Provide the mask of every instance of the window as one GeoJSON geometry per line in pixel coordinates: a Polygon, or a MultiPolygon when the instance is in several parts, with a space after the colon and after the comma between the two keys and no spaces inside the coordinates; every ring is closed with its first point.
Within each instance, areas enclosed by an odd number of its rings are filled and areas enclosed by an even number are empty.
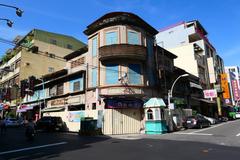
{"type": "Polygon", "coordinates": [[[141,73],[140,64],[129,64],[128,67],[128,72],[129,84],[141,84],[141,73]]]}
{"type": "Polygon", "coordinates": [[[58,42],[54,39],[50,39],[50,43],[56,45],[57,43],[58,42]]]}
{"type": "Polygon", "coordinates": [[[20,67],[21,59],[18,59],[15,63],[15,69],[16,69],[20,67]]]}
{"type": "Polygon", "coordinates": [[[77,81],[73,83],[73,91],[76,92],[74,91],[79,91],[80,89],[80,81],[77,81]]]}
{"type": "Polygon", "coordinates": [[[95,57],[96,57],[97,53],[98,44],[97,41],[97,37],[94,37],[92,41],[92,56],[95,57]]]}
{"type": "Polygon", "coordinates": [[[153,120],[153,111],[150,109],[148,109],[147,112],[147,120],[153,120]]]}
{"type": "Polygon", "coordinates": [[[51,87],[50,87],[49,91],[49,95],[52,96],[56,96],[57,92],[57,87],[55,86],[51,87]]]}
{"type": "Polygon", "coordinates": [[[72,45],[68,44],[67,45],[68,50],[69,49],[73,49],[72,45]]]}
{"type": "Polygon", "coordinates": [[[118,73],[119,73],[118,69],[118,65],[116,64],[110,64],[106,65],[106,84],[117,84],[118,82],[118,77],[119,77],[118,73]]]}
{"type": "Polygon", "coordinates": [[[140,44],[139,37],[138,33],[133,31],[128,31],[128,43],[131,44],[140,44]]]}
{"type": "Polygon", "coordinates": [[[70,82],[70,92],[83,91],[83,78],[82,77],[71,81],[70,82]]]}
{"type": "Polygon", "coordinates": [[[54,72],[54,68],[52,67],[48,67],[48,72],[50,73],[54,72]]]}
{"type": "Polygon", "coordinates": [[[106,45],[117,44],[117,38],[118,40],[117,33],[116,31],[112,32],[107,32],[106,35],[106,45]]]}
{"type": "Polygon", "coordinates": [[[62,95],[63,93],[63,82],[62,84],[58,84],[57,87],[57,95],[62,95]]]}
{"type": "Polygon", "coordinates": [[[92,87],[96,87],[97,85],[97,68],[93,68],[92,71],[92,87]]]}
{"type": "Polygon", "coordinates": [[[92,110],[96,110],[96,103],[92,103],[92,110]]]}

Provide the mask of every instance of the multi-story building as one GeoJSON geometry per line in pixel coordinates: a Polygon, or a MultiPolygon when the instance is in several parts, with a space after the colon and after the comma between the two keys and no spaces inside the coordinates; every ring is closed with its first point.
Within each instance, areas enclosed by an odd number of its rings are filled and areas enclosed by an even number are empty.
{"type": "Polygon", "coordinates": [[[2,63],[1,68],[7,68],[9,71],[1,70],[0,79],[0,84],[2,92],[1,101],[9,102],[11,106],[16,106],[17,100],[19,104],[20,100],[17,98],[20,97],[19,93],[20,81],[29,77],[33,75],[38,78],[45,74],[54,72],[63,68],[67,64],[63,57],[77,49],[85,45],[85,44],[78,40],[70,36],[49,32],[37,29],[34,29],[22,38],[17,38],[16,42],[16,47],[10,50],[6,53],[2,59],[2,63]]]}
{"type": "MultiPolygon", "coordinates": [[[[31,96],[25,96],[23,103],[24,105],[19,107],[18,111],[27,116],[32,116],[36,113],[42,112],[44,116],[48,115],[61,116],[67,125],[70,131],[75,131],[79,130],[80,120],[86,118],[91,118],[97,121],[98,128],[101,128],[104,134],[112,134],[139,133],[145,129],[145,115],[143,105],[145,101],[153,97],[159,97],[167,101],[168,97],[168,91],[179,76],[188,73],[182,69],[174,67],[174,59],[177,58],[174,54],[158,46],[154,46],[156,30],[139,17],[131,13],[121,12],[113,12],[105,15],[90,24],[84,32],[88,37],[88,46],[75,51],[64,57],[67,61],[66,66],[62,70],[43,76],[42,82],[35,87],[35,93],[31,96]],[[71,117],[75,117],[73,121],[71,117]]],[[[189,109],[189,105],[195,106],[200,102],[195,100],[202,97],[199,93],[202,89],[199,83],[199,78],[189,74],[189,78],[181,78],[174,88],[172,93],[174,96],[173,100],[178,109],[180,107],[189,109]]],[[[165,118],[161,111],[156,109],[152,117],[161,118],[165,118]]],[[[176,115],[181,113],[177,111],[173,114],[178,118],[176,125],[180,122],[181,117],[176,115]]]]}
{"type": "MultiPolygon", "coordinates": [[[[207,32],[200,23],[199,21],[195,20],[193,21],[185,22],[181,22],[163,29],[159,31],[159,32],[156,36],[157,44],[168,50],[178,57],[174,60],[174,64],[178,67],[192,74],[199,78],[201,86],[204,90],[209,89],[215,89],[216,84],[220,84],[220,79],[219,74],[223,73],[224,70],[223,65],[223,61],[219,55],[217,55],[216,50],[213,46],[209,41],[207,37],[207,32]]],[[[222,90],[218,90],[220,94],[222,90]]]]}
{"type": "Polygon", "coordinates": [[[226,71],[229,87],[231,97],[231,101],[228,101],[227,99],[227,103],[230,104],[235,105],[240,99],[240,88],[239,90],[240,82],[240,74],[239,67],[237,66],[226,66],[225,69],[225,73],[226,71]]]}
{"type": "Polygon", "coordinates": [[[17,113],[25,119],[32,118],[36,120],[40,118],[40,115],[45,116],[57,116],[62,118],[66,125],[66,129],[69,131],[79,132],[80,128],[80,122],[82,118],[87,117],[92,117],[97,118],[97,114],[96,111],[91,111],[91,113],[88,113],[85,108],[85,90],[85,82],[86,72],[85,61],[86,57],[85,52],[87,52],[87,48],[86,47],[79,49],[64,57],[67,61],[66,66],[62,69],[58,71],[51,73],[47,74],[42,77],[42,81],[37,81],[40,83],[34,86],[34,94],[30,95],[26,94],[23,99],[22,105],[18,107],[17,113]]]}
{"type": "Polygon", "coordinates": [[[100,111],[104,112],[103,133],[108,134],[137,133],[144,129],[143,122],[144,113],[143,108],[143,100],[150,97],[157,96],[157,90],[156,85],[157,78],[154,54],[154,47],[155,35],[159,32],[139,17],[131,13],[121,12],[114,12],[106,14],[87,26],[87,28],[84,32],[88,37],[88,42],[89,50],[86,57],[86,61],[88,62],[86,104],[90,109],[95,108],[100,111]]]}

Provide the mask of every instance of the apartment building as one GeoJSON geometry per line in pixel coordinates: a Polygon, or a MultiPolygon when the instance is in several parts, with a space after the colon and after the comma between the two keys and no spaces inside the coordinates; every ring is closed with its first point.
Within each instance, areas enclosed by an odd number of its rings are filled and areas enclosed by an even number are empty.
{"type": "Polygon", "coordinates": [[[86,45],[73,37],[61,34],[49,32],[37,29],[33,29],[27,34],[23,38],[19,38],[15,39],[16,47],[7,51],[4,57],[3,55],[1,68],[7,68],[8,71],[1,70],[0,76],[1,96],[1,102],[7,102],[12,106],[16,106],[17,103],[20,103],[20,91],[20,81],[26,79],[30,76],[34,75],[35,77],[39,78],[43,75],[49,73],[62,69],[66,65],[66,61],[62,58],[72,52],[86,45]]]}
{"type": "MultiPolygon", "coordinates": [[[[195,20],[186,22],[184,21],[162,29],[159,32],[156,37],[157,44],[161,46],[176,55],[178,57],[174,61],[174,65],[199,78],[201,86],[203,90],[216,89],[218,93],[218,97],[221,93],[220,80],[220,76],[224,71],[224,66],[222,58],[218,55],[215,48],[210,42],[207,37],[208,33],[198,20],[195,20]]],[[[208,105],[214,105],[209,100],[208,105]]],[[[219,102],[218,104],[219,112],[221,107],[219,102]]]]}

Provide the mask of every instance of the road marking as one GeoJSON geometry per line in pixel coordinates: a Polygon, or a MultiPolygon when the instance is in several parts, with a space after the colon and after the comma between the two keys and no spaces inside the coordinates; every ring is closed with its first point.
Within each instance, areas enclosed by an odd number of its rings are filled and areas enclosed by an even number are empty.
{"type": "Polygon", "coordinates": [[[25,148],[14,150],[2,152],[0,152],[0,156],[1,155],[12,153],[24,151],[36,149],[48,147],[62,145],[68,143],[66,142],[59,142],[61,143],[56,143],[44,145],[32,147],[25,148]]]}
{"type": "Polygon", "coordinates": [[[239,133],[235,136],[240,136],[240,133],[239,133]]]}
{"type": "Polygon", "coordinates": [[[192,133],[185,133],[177,132],[172,134],[186,135],[199,135],[208,136],[212,136],[214,134],[202,133],[196,133],[190,132],[192,133]]]}

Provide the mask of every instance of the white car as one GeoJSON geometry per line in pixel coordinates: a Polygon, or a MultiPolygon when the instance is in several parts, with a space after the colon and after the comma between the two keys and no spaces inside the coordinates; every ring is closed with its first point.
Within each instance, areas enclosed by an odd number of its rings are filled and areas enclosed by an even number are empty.
{"type": "Polygon", "coordinates": [[[203,116],[203,117],[209,121],[210,121],[211,125],[218,123],[217,122],[217,120],[211,117],[203,116]]]}
{"type": "Polygon", "coordinates": [[[15,118],[6,118],[5,120],[5,124],[8,128],[8,126],[16,127],[20,125],[17,119],[15,118]]]}

